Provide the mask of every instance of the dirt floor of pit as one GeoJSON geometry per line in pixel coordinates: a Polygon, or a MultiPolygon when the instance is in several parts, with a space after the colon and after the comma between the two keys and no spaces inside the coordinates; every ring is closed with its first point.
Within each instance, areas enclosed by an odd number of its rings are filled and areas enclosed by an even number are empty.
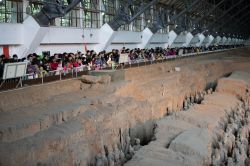
{"type": "MultiPolygon", "coordinates": [[[[147,121],[154,120],[164,117],[167,113],[179,111],[182,107],[184,98],[197,92],[202,91],[210,84],[216,82],[220,78],[236,70],[250,70],[250,58],[248,57],[250,50],[246,48],[228,52],[184,59],[162,63],[154,64],[150,66],[129,69],[122,71],[124,75],[124,79],[108,84],[85,84],[78,80],[72,80],[25,88],[14,91],[0,93],[0,165],[35,165],[39,164],[64,165],[88,165],[97,154],[103,150],[104,145],[110,148],[115,144],[121,142],[121,138],[128,134],[131,128],[142,141],[148,129],[140,131],[140,127],[134,129],[135,126],[142,125],[147,121]],[[171,70],[176,66],[180,67],[182,71],[176,72],[171,70]]],[[[194,125],[198,128],[185,134],[197,134],[199,128],[193,124],[186,124],[185,121],[172,125],[182,131],[182,126],[186,127],[194,125]]],[[[236,104],[235,97],[230,97],[226,96],[230,102],[226,101],[225,105],[217,106],[221,109],[227,108],[227,104],[232,105],[236,104]]],[[[205,123],[203,119],[206,114],[197,114],[196,116],[205,123]]],[[[205,156],[210,152],[203,148],[201,155],[205,156]]],[[[172,139],[171,131],[167,131],[167,139],[172,139]]],[[[144,153],[143,148],[134,156],[144,153]]],[[[219,96],[223,94],[213,95],[212,100],[219,96]]],[[[162,147],[162,151],[167,151],[167,148],[162,147]]],[[[153,142],[146,147],[152,146],[153,142]]],[[[185,112],[188,116],[190,112],[185,112]]],[[[205,136],[210,133],[204,133],[205,136]]],[[[178,116],[174,116],[178,120],[178,116]]]]}
{"type": "MultiPolygon", "coordinates": [[[[215,132],[220,124],[227,115],[241,105],[245,104],[248,108],[250,107],[249,103],[250,95],[248,92],[250,88],[250,72],[235,71],[230,77],[220,79],[215,93],[205,95],[205,97],[201,104],[196,104],[192,106],[188,110],[174,113],[175,114],[163,118],[157,122],[158,126],[156,134],[156,140],[149,143],[150,144],[141,148],[129,162],[124,165],[129,166],[148,166],[153,165],[157,166],[170,165],[168,166],[177,165],[190,165],[194,166],[209,165],[212,163],[211,153],[212,155],[212,144],[216,136],[215,132]],[[241,98],[246,99],[243,104],[241,98]]],[[[237,164],[233,159],[235,165],[246,165],[245,160],[249,160],[250,154],[246,151],[247,156],[242,162],[237,164]]],[[[248,123],[248,138],[249,138],[250,127],[248,123]]],[[[219,131],[220,134],[226,134],[222,131],[219,131]]],[[[248,143],[247,151],[250,146],[248,143]]],[[[249,123],[250,121],[250,117],[248,117],[249,123]]],[[[226,162],[221,164],[225,165],[226,162]]]]}

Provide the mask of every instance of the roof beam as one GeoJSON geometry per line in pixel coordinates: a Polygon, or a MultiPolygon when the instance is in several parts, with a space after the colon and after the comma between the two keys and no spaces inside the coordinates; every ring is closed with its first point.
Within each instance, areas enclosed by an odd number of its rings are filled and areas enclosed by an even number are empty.
{"type": "Polygon", "coordinates": [[[40,25],[41,26],[49,26],[50,22],[54,19],[59,17],[63,17],[64,16],[74,8],[81,2],[84,4],[85,3],[81,0],[71,0],[68,5],[63,5],[62,1],[56,2],[55,3],[47,2],[44,1],[44,4],[40,12],[39,12],[33,16],[40,25]]]}
{"type": "Polygon", "coordinates": [[[232,22],[234,18],[237,22],[237,19],[235,18],[236,16],[244,11],[249,8],[250,5],[246,5],[245,7],[237,12],[231,16],[230,15],[230,19],[226,19],[225,22],[221,23],[223,24],[218,24],[218,27],[215,28],[217,29],[220,30],[218,29],[225,27],[223,26],[227,25],[227,22],[228,24],[231,20],[232,22]]]}
{"type": "Polygon", "coordinates": [[[112,29],[116,31],[117,30],[123,25],[131,23],[133,21],[139,16],[143,13],[149,8],[153,5],[159,1],[157,0],[152,0],[147,4],[141,4],[141,6],[135,12],[131,12],[131,6],[133,6],[133,0],[128,0],[130,1],[124,1],[124,4],[120,6],[118,10],[116,15],[114,16],[113,20],[112,20],[108,23],[112,29]]]}
{"type": "Polygon", "coordinates": [[[250,11],[249,11],[245,14],[243,15],[245,16],[243,16],[239,19],[231,26],[226,29],[229,30],[229,29],[232,30],[232,28],[235,32],[236,31],[240,32],[238,29],[241,24],[243,24],[249,19],[250,11]]]}
{"type": "Polygon", "coordinates": [[[239,32],[245,29],[245,31],[246,31],[250,32],[250,30],[248,28],[250,24],[250,19],[248,20],[247,20],[241,24],[239,26],[238,30],[239,32]]]}
{"type": "Polygon", "coordinates": [[[207,17],[219,7],[225,0],[222,0],[211,9],[207,12],[201,17],[194,21],[194,23],[195,25],[199,23],[205,18],[207,17]]]}
{"type": "MultiPolygon", "coordinates": [[[[171,23],[175,23],[173,22],[175,21],[180,17],[184,15],[186,13],[192,10],[194,6],[198,4],[198,3],[202,1],[200,0],[196,0],[194,1],[179,13],[173,16],[170,21],[171,23]]],[[[168,22],[167,25],[164,26],[170,25],[169,24],[168,22]]]]}
{"type": "Polygon", "coordinates": [[[211,23],[207,26],[208,29],[212,29],[212,28],[216,23],[217,21],[221,19],[227,14],[228,14],[229,10],[230,11],[243,2],[245,0],[241,0],[239,1],[230,7],[230,8],[223,12],[223,14],[217,18],[211,23]]]}

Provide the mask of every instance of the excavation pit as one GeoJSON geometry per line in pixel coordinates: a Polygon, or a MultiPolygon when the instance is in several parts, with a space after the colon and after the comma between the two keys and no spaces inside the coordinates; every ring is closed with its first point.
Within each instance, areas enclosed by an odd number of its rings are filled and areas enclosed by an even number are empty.
{"type": "Polygon", "coordinates": [[[125,141],[126,136],[130,136],[131,146],[134,146],[135,138],[140,138],[141,149],[134,153],[125,165],[152,165],[151,161],[156,160],[151,154],[159,154],[157,160],[159,164],[177,164],[181,165],[186,162],[191,165],[197,165],[205,163],[211,163],[212,147],[212,133],[217,123],[225,114],[225,109],[229,110],[238,104],[243,102],[249,105],[249,90],[248,83],[236,80],[238,75],[248,76],[245,73],[234,74],[236,70],[250,71],[249,65],[250,59],[244,55],[248,49],[237,50],[232,59],[227,59],[228,54],[220,53],[168,62],[153,64],[153,65],[122,70],[123,76],[119,78],[113,75],[113,80],[105,82],[101,81],[94,84],[86,84],[79,80],[70,80],[35,86],[7,92],[0,93],[1,102],[0,123],[1,140],[0,149],[0,165],[35,165],[39,164],[48,165],[86,165],[95,163],[99,153],[103,153],[106,148],[113,152],[113,147],[125,141]],[[202,102],[191,107],[189,111],[181,111],[185,97],[210,88],[214,89],[213,94],[205,96],[202,102]],[[211,149],[197,148],[191,148],[190,142],[183,140],[184,136],[192,134],[199,135],[200,129],[204,133],[208,133],[208,145],[211,149]],[[168,71],[175,66],[180,66],[182,71],[169,73],[168,71]],[[185,150],[179,152],[180,146],[186,146],[185,150]],[[229,77],[223,78],[225,74],[233,72],[229,77]],[[243,99],[238,101],[237,95],[243,99]]]}

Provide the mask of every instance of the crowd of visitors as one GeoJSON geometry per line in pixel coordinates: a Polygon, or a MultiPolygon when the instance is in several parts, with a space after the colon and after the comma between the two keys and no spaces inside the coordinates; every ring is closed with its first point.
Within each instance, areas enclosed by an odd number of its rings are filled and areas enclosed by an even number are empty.
{"type": "Polygon", "coordinates": [[[233,46],[226,46],[221,46],[199,47],[194,47],[172,48],[168,48],[164,49],[159,47],[154,49],[141,49],[137,48],[133,49],[127,49],[124,47],[120,50],[115,50],[115,49],[110,52],[103,51],[98,53],[92,50],[88,50],[85,54],[79,51],[76,53],[60,53],[50,56],[49,53],[45,53],[42,55],[37,55],[36,53],[30,54],[25,58],[19,59],[16,54],[11,57],[13,58],[6,58],[4,54],[0,56],[0,79],[3,73],[5,63],[23,62],[27,62],[28,64],[27,70],[28,78],[36,78],[48,75],[57,75],[61,73],[66,74],[73,70],[81,71],[86,70],[99,70],[103,68],[115,66],[119,63],[119,58],[121,54],[127,54],[129,61],[145,60],[152,61],[162,59],[171,56],[179,55],[180,56],[184,54],[201,52],[218,50],[219,49],[223,49],[242,46],[243,45],[233,46]]]}

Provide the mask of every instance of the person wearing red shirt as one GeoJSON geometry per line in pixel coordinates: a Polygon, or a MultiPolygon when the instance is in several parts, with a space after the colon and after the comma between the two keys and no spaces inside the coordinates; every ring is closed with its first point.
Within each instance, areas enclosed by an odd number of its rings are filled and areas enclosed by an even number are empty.
{"type": "Polygon", "coordinates": [[[79,64],[77,60],[74,60],[73,63],[73,67],[79,67],[79,64]]]}
{"type": "Polygon", "coordinates": [[[73,69],[73,63],[69,61],[68,63],[67,61],[67,69],[69,70],[73,69]]]}
{"type": "Polygon", "coordinates": [[[54,71],[52,70],[57,70],[58,66],[58,64],[57,59],[54,58],[50,65],[51,70],[54,71]]]}

